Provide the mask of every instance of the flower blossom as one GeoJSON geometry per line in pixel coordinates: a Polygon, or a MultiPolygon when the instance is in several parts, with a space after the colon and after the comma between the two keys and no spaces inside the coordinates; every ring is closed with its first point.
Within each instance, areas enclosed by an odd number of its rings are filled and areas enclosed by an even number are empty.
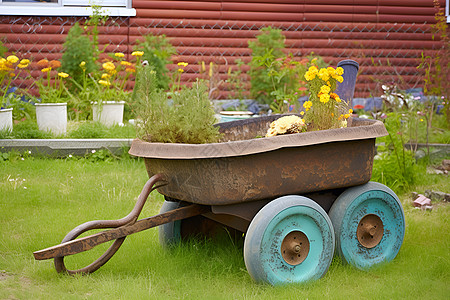
{"type": "Polygon", "coordinates": [[[64,72],[59,72],[58,75],[59,76],[63,78],[65,78],[69,77],[69,74],[68,74],[64,72]]]}
{"type": "Polygon", "coordinates": [[[109,86],[110,84],[110,82],[106,80],[99,80],[98,83],[104,86],[109,86]]]}
{"type": "Polygon", "coordinates": [[[144,52],[142,51],[135,51],[130,55],[134,56],[138,56],[139,57],[143,56],[144,52]]]}
{"type": "Polygon", "coordinates": [[[8,62],[13,64],[19,61],[19,58],[18,57],[14,55],[11,55],[6,58],[6,59],[8,62]]]}

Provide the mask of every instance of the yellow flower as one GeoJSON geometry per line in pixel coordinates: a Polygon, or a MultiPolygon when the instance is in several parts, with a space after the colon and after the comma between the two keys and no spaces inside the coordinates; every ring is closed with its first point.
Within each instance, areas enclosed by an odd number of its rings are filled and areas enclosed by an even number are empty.
{"type": "Polygon", "coordinates": [[[208,74],[210,78],[213,76],[213,69],[214,65],[213,62],[210,62],[209,69],[209,74],[208,74]]]}
{"type": "Polygon", "coordinates": [[[82,68],[84,68],[86,64],[86,62],[84,61],[82,61],[79,66],[82,68]]]}
{"type": "Polygon", "coordinates": [[[126,66],[132,66],[132,63],[131,63],[127,61],[121,61],[120,64],[126,66]]]}
{"type": "Polygon", "coordinates": [[[26,67],[30,64],[30,60],[28,59],[22,59],[19,64],[18,66],[21,68],[25,68],[26,67]]]}
{"type": "Polygon", "coordinates": [[[66,78],[70,75],[64,72],[59,72],[58,75],[59,76],[63,78],[66,78]]]}
{"type": "Polygon", "coordinates": [[[344,71],[345,70],[341,67],[337,67],[336,70],[336,74],[340,76],[343,75],[344,71]]]}
{"type": "Polygon", "coordinates": [[[126,68],[125,71],[130,73],[134,73],[137,71],[135,69],[131,68],[126,68]]]}
{"type": "Polygon", "coordinates": [[[316,66],[313,66],[309,67],[308,71],[312,73],[318,73],[319,71],[317,67],[316,66]]]}
{"type": "Polygon", "coordinates": [[[329,76],[333,77],[335,75],[336,71],[333,67],[327,67],[327,71],[329,75],[329,76]]]}
{"type": "Polygon", "coordinates": [[[339,83],[342,83],[344,79],[343,78],[342,76],[337,76],[336,79],[339,83]]]}
{"type": "Polygon", "coordinates": [[[327,94],[331,91],[330,87],[326,85],[322,85],[322,86],[319,93],[327,94]]]}
{"type": "Polygon", "coordinates": [[[8,62],[13,64],[19,61],[19,58],[18,57],[14,55],[11,55],[6,58],[6,59],[8,62]]]}
{"type": "Polygon", "coordinates": [[[183,73],[184,71],[184,70],[180,68],[177,70],[179,73],[183,73]]]}
{"type": "Polygon", "coordinates": [[[105,70],[110,71],[116,70],[115,69],[115,65],[111,62],[105,62],[107,63],[103,63],[102,66],[105,70]]]}
{"type": "Polygon", "coordinates": [[[327,69],[323,68],[322,68],[319,70],[318,77],[321,79],[326,82],[327,81],[328,81],[330,76],[329,75],[327,69]]]}
{"type": "Polygon", "coordinates": [[[305,112],[303,111],[301,111],[300,114],[301,115],[303,116],[305,112]]]}
{"type": "Polygon", "coordinates": [[[307,111],[312,107],[312,101],[306,101],[303,103],[303,108],[304,106],[306,112],[307,111]]]}
{"type": "Polygon", "coordinates": [[[17,67],[22,69],[28,67],[28,64],[24,64],[20,63],[17,65],[17,67]]]}
{"type": "MultiPolygon", "coordinates": [[[[186,67],[188,66],[188,63],[184,62],[180,62],[176,65],[186,67]]],[[[210,64],[211,66],[211,63],[210,64]]]]}
{"type": "Polygon", "coordinates": [[[347,120],[350,116],[350,114],[345,114],[344,116],[347,120]]]}
{"type": "Polygon", "coordinates": [[[329,101],[330,97],[330,95],[328,94],[321,94],[320,97],[320,102],[325,103],[327,103],[329,101]]]}
{"type": "Polygon", "coordinates": [[[106,73],[103,73],[101,77],[102,79],[106,79],[110,77],[110,75],[106,73]]]}
{"type": "Polygon", "coordinates": [[[115,53],[114,55],[117,57],[122,58],[125,56],[124,53],[115,53]]]}
{"type": "Polygon", "coordinates": [[[352,114],[353,112],[353,110],[351,109],[349,109],[349,114],[352,114]]]}
{"type": "Polygon", "coordinates": [[[50,67],[45,68],[41,69],[41,72],[46,73],[46,72],[50,72],[52,68],[50,67]]]}
{"type": "Polygon", "coordinates": [[[144,52],[142,51],[135,51],[130,55],[139,57],[143,56],[144,52]]]}
{"type": "Polygon", "coordinates": [[[304,76],[307,81],[310,81],[314,79],[316,75],[316,74],[309,71],[307,71],[304,76]]]}
{"type": "Polygon", "coordinates": [[[106,80],[100,80],[97,82],[104,86],[109,86],[110,84],[110,82],[106,80]]]}

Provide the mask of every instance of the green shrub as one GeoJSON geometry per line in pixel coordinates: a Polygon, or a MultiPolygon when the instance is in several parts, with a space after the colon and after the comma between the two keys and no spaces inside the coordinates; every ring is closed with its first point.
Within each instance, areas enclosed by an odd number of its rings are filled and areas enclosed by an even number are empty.
{"type": "Polygon", "coordinates": [[[166,90],[169,88],[170,75],[166,65],[170,63],[170,57],[176,53],[176,49],[170,43],[167,39],[165,35],[156,36],[151,34],[144,36],[144,41],[137,40],[137,44],[134,49],[145,52],[141,59],[145,62],[145,59],[157,74],[156,80],[157,84],[155,85],[159,88],[166,90]]]}
{"type": "Polygon", "coordinates": [[[87,74],[97,70],[94,57],[94,46],[90,39],[85,35],[83,30],[77,22],[72,27],[69,31],[64,44],[64,51],[62,57],[62,70],[67,73],[76,81],[81,85],[83,78],[87,72],[87,74]],[[84,61],[85,63],[84,67],[85,71],[84,73],[82,68],[80,67],[80,63],[84,61]]]}
{"type": "Polygon", "coordinates": [[[187,87],[183,87],[179,92],[173,93],[170,100],[166,93],[157,87],[156,72],[150,67],[143,67],[138,74],[133,95],[135,110],[137,117],[141,122],[137,127],[139,128],[138,137],[145,140],[153,142],[174,143],[188,143],[195,144],[216,142],[221,138],[217,127],[212,126],[216,121],[214,115],[214,111],[208,97],[207,86],[202,82],[195,82],[191,88],[187,87]]]}
{"type": "Polygon", "coordinates": [[[249,74],[251,77],[251,96],[262,103],[270,103],[272,98],[270,95],[273,90],[273,84],[271,79],[269,76],[269,71],[268,66],[271,66],[278,59],[284,57],[283,49],[285,48],[285,38],[280,29],[275,29],[269,26],[269,27],[260,29],[260,34],[256,36],[257,40],[255,41],[249,41],[249,47],[252,51],[252,59],[250,63],[250,69],[249,74]]]}

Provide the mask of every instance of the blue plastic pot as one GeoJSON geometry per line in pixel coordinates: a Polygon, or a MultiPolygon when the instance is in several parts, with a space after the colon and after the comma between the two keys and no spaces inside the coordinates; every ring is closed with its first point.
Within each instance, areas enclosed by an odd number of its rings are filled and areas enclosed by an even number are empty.
{"type": "Polygon", "coordinates": [[[348,103],[350,107],[353,107],[352,103],[355,87],[357,74],[359,69],[359,65],[356,61],[352,60],[343,60],[338,63],[336,67],[341,67],[345,70],[343,76],[344,80],[343,83],[338,84],[336,91],[340,98],[344,100],[348,103]]]}

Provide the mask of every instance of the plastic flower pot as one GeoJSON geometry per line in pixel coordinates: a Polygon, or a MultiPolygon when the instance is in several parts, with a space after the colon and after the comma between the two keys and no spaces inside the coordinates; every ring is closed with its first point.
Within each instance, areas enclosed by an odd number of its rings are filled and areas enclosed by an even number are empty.
{"type": "Polygon", "coordinates": [[[336,92],[340,98],[346,101],[349,105],[349,107],[352,107],[352,103],[355,87],[357,74],[359,69],[359,65],[356,61],[352,60],[343,60],[338,63],[336,67],[341,67],[345,70],[343,75],[344,81],[337,86],[336,92]]]}
{"type": "Polygon", "coordinates": [[[103,124],[107,126],[111,126],[115,124],[123,124],[123,119],[124,107],[125,101],[104,101],[100,107],[97,103],[93,103],[93,121],[98,121],[103,124]]]}
{"type": "Polygon", "coordinates": [[[36,117],[39,130],[47,131],[51,132],[56,135],[66,134],[67,122],[67,103],[35,103],[36,111],[36,117]]]}
{"type": "Polygon", "coordinates": [[[12,131],[13,127],[13,121],[12,114],[13,108],[8,108],[6,109],[0,109],[0,130],[5,130],[12,131]]]}

